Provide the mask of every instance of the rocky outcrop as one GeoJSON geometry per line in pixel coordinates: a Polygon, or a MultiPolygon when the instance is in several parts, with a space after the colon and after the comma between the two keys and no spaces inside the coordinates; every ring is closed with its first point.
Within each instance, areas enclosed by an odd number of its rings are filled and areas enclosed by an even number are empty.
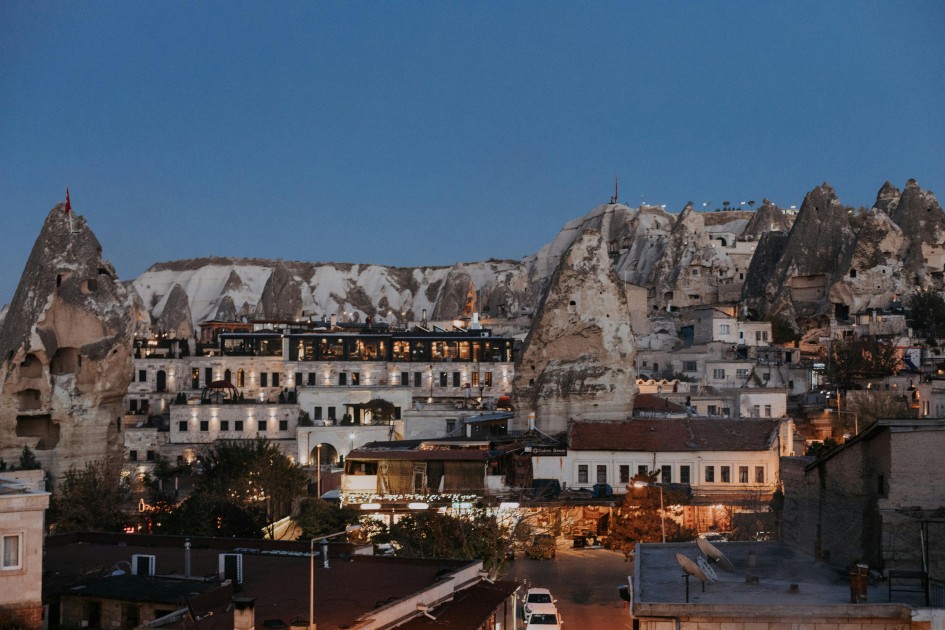
{"type": "Polygon", "coordinates": [[[781,232],[788,233],[792,227],[792,223],[784,213],[783,210],[765,198],[757,211],[753,214],[741,236],[756,241],[761,239],[763,235],[772,232],[781,232]]]}
{"type": "Polygon", "coordinates": [[[121,433],[122,401],[130,381],[134,327],[141,318],[126,287],[118,281],[113,266],[103,259],[100,245],[82,217],[66,212],[62,203],[49,213],[34,245],[0,333],[0,457],[14,462],[25,445],[32,448],[43,467],[56,479],[73,466],[80,467],[93,460],[105,460],[117,471],[122,459],[121,433]]]}
{"type": "Polygon", "coordinates": [[[188,339],[193,337],[194,333],[188,295],[181,285],[176,284],[164,303],[163,309],[156,322],[157,331],[168,334],[172,337],[180,339],[188,339]]]}
{"type": "Polygon", "coordinates": [[[751,268],[746,283],[754,285],[764,281],[765,287],[764,297],[753,305],[766,316],[778,313],[794,321],[814,321],[832,315],[832,307],[828,300],[828,290],[848,256],[854,240],[849,211],[839,201],[832,187],[825,183],[806,194],[783,251],[772,274],[764,279],[753,275],[762,270],[761,266],[751,268]]]}
{"type": "Polygon", "coordinates": [[[264,288],[256,308],[256,317],[262,319],[282,319],[292,321],[302,316],[302,298],[301,283],[288,270],[285,264],[280,261],[275,267],[264,288]]]}
{"type": "Polygon", "coordinates": [[[471,317],[474,312],[478,312],[476,305],[476,287],[470,276],[461,266],[457,265],[448,275],[436,301],[436,305],[433,311],[432,320],[445,320],[467,318],[471,317]]]}
{"type": "Polygon", "coordinates": [[[520,430],[527,427],[530,412],[536,415],[538,429],[547,434],[556,434],[565,431],[570,420],[624,420],[631,416],[633,399],[636,392],[634,365],[635,349],[626,294],[611,264],[601,232],[586,229],[567,249],[554,273],[548,290],[537,310],[534,324],[526,339],[516,370],[513,392],[516,413],[515,424],[520,430]]]}

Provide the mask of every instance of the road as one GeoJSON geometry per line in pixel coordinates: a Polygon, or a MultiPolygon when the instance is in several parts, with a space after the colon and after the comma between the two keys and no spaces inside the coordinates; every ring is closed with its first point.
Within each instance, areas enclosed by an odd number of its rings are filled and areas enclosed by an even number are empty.
{"type": "Polygon", "coordinates": [[[624,601],[619,598],[618,587],[627,584],[627,576],[632,573],[633,564],[625,561],[623,554],[603,549],[565,549],[558,547],[556,560],[532,560],[519,556],[510,565],[510,571],[504,579],[526,581],[528,586],[548,588],[558,601],[557,605],[567,630],[620,630],[631,628],[631,621],[624,601]]]}

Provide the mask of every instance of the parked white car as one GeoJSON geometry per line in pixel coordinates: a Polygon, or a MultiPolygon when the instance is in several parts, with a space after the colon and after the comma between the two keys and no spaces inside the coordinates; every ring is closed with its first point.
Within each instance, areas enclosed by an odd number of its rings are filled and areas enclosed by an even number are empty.
{"type": "Polygon", "coordinates": [[[537,604],[531,604],[531,612],[526,614],[525,630],[560,630],[562,623],[560,616],[554,604],[537,604]]]}

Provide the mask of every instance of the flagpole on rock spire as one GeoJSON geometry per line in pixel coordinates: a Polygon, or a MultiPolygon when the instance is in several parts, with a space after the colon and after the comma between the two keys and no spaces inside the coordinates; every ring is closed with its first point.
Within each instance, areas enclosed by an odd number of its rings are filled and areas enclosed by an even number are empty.
{"type": "Polygon", "coordinates": [[[66,192],[66,196],[65,203],[64,212],[67,216],[69,221],[69,229],[70,233],[74,233],[73,224],[72,210],[70,198],[69,189],[67,185],[66,192]]]}

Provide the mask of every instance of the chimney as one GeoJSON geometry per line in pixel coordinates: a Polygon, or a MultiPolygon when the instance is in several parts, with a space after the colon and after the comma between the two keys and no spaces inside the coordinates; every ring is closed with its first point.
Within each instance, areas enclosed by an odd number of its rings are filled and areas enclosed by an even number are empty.
{"type": "Polygon", "coordinates": [[[482,328],[481,324],[479,320],[479,312],[473,312],[472,319],[470,323],[470,330],[481,330],[482,328]]]}
{"type": "Polygon", "coordinates": [[[336,328],[337,324],[337,314],[332,314],[330,317],[330,330],[334,330],[336,328]]]}
{"type": "Polygon", "coordinates": [[[536,429],[536,412],[529,412],[528,417],[528,430],[533,433],[536,429]]]}
{"type": "Polygon", "coordinates": [[[235,596],[232,600],[234,607],[233,616],[234,614],[233,625],[234,630],[254,630],[255,626],[254,614],[255,602],[255,598],[244,596],[235,596]]]}

